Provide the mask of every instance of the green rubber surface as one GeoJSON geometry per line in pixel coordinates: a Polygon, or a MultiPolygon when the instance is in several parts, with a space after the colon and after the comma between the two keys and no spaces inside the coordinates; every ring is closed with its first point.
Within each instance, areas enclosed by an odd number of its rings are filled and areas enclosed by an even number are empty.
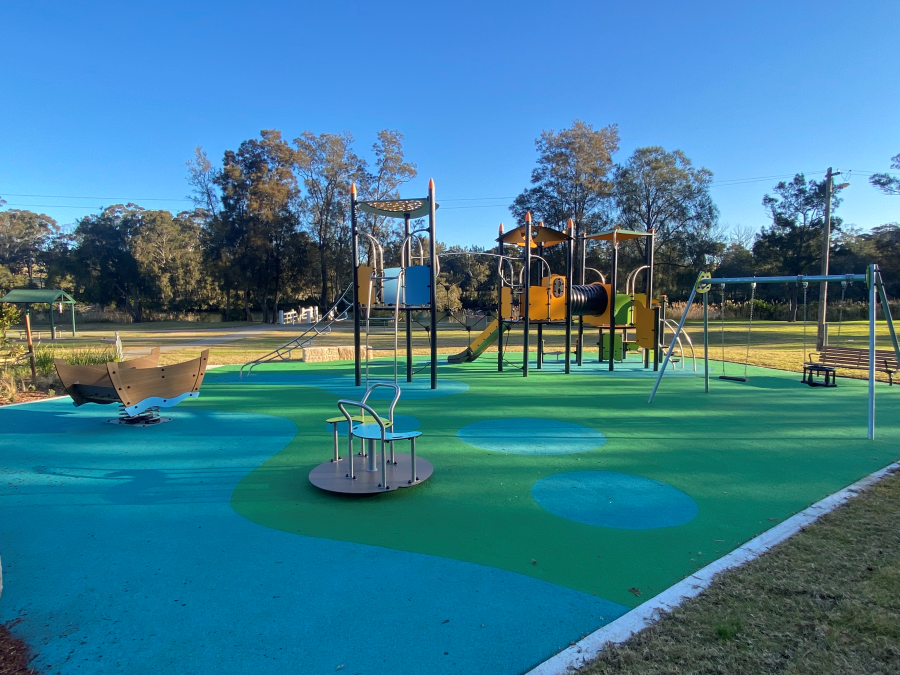
{"type": "Polygon", "coordinates": [[[243,478],[232,496],[232,508],[251,521],[283,531],[462,560],[520,573],[633,607],[800,510],[900,457],[900,388],[878,384],[877,440],[867,441],[866,382],[840,379],[837,389],[811,388],[799,383],[800,374],[750,367],[747,385],[711,380],[711,393],[704,394],[702,376],[682,371],[665,377],[654,404],[646,403],[655,378],[631,360],[613,375],[595,364],[567,376],[549,364],[524,379],[520,371],[495,372],[495,364],[475,363],[441,367],[440,376],[468,383],[468,391],[441,398],[400,399],[395,411],[421,420],[417,453],[435,466],[434,476],[418,487],[369,498],[348,498],[323,492],[308,484],[308,472],[332,455],[332,437],[322,429],[322,419],[334,416],[338,397],[303,380],[352,373],[352,364],[280,364],[266,369],[281,376],[275,384],[233,382],[228,367],[209,372],[199,404],[220,410],[286,416],[299,430],[291,444],[243,478]],[[697,502],[697,517],[679,526],[648,529],[621,529],[591,525],[557,516],[538,505],[530,492],[536,483],[550,475],[589,471],[612,472],[647,478],[678,489],[697,502]],[[608,439],[602,447],[574,454],[530,455],[485,451],[458,439],[459,429],[483,420],[504,418],[550,419],[594,428],[608,439]]]}

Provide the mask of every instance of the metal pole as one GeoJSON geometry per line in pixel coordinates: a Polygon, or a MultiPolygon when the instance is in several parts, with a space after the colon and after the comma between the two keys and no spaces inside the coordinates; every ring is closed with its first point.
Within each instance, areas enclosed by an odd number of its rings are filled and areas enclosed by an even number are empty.
{"type": "MultiPolygon", "coordinates": [[[[576,241],[580,248],[580,255],[581,259],[580,270],[580,284],[585,286],[586,270],[586,244],[585,233],[581,229],[581,225],[576,223],[576,241]]],[[[582,366],[583,354],[584,320],[583,316],[579,314],[578,323],[578,330],[576,350],[576,365],[582,366]]]]}
{"type": "Polygon", "coordinates": [[[352,288],[354,323],[354,357],[355,363],[354,368],[355,386],[361,386],[361,370],[360,353],[361,345],[360,322],[359,283],[358,273],[359,249],[357,217],[357,189],[354,182],[351,186],[351,230],[352,252],[352,288]]]}
{"type": "MultiPolygon", "coordinates": [[[[676,344],[674,337],[667,351],[649,399],[647,403],[652,403],[672,353],[676,344]]],[[[697,291],[697,285],[695,284],[688,299],[684,312],[679,322],[675,335],[679,335],[683,326],[697,291]]]]}
{"type": "MultiPolygon", "coordinates": [[[[826,172],[825,183],[825,209],[821,266],[821,275],[828,275],[829,267],[831,219],[831,210],[833,174],[830,166],[826,172]]],[[[827,293],[827,282],[821,282],[820,286],[818,316],[817,339],[817,349],[820,350],[827,344],[826,321],[827,293]]]]}
{"type": "Polygon", "coordinates": [[[73,338],[77,337],[76,336],[75,310],[75,304],[73,301],[70,305],[71,310],[72,330],[73,338]]]}
{"type": "MultiPolygon", "coordinates": [[[[611,275],[610,283],[611,287],[609,330],[609,336],[608,369],[610,372],[614,371],[616,326],[616,315],[617,275],[618,251],[618,243],[616,239],[616,231],[613,231],[612,248],[611,275]]],[[[603,350],[601,337],[601,353],[603,350]]]]}
{"type": "Polygon", "coordinates": [[[708,353],[709,349],[708,330],[708,291],[703,294],[703,325],[704,331],[703,335],[704,353],[704,366],[705,392],[709,393],[709,362],[708,353]]]}
{"type": "MultiPolygon", "coordinates": [[[[503,372],[503,358],[504,360],[503,347],[504,319],[502,313],[502,291],[503,287],[502,272],[504,245],[502,240],[503,234],[503,226],[501,222],[499,226],[498,249],[497,248],[498,257],[498,347],[498,372],[503,372]]],[[[511,282],[510,294],[512,303],[512,286],[513,278],[511,282]]]]}
{"type": "Polygon", "coordinates": [[[875,366],[876,356],[875,352],[876,344],[876,299],[875,266],[871,264],[868,269],[870,278],[869,289],[869,372],[868,395],[868,436],[869,440],[873,440],[875,436],[875,366]]]}
{"type": "MultiPolygon", "coordinates": [[[[646,261],[648,268],[646,272],[645,292],[646,294],[646,306],[648,310],[652,308],[653,283],[654,265],[654,251],[655,229],[649,229],[650,234],[647,240],[646,261]]],[[[649,351],[645,349],[644,356],[644,368],[648,368],[650,356],[649,351]]]]}
{"type": "Polygon", "coordinates": [[[523,377],[528,377],[529,343],[530,313],[531,256],[532,234],[532,217],[529,211],[525,219],[525,267],[523,275],[524,283],[523,306],[522,310],[524,335],[523,340],[523,377]]]}
{"type": "MultiPolygon", "coordinates": [[[[537,328],[537,343],[536,366],[537,369],[542,369],[543,353],[543,323],[538,323],[537,328]]],[[[543,260],[543,244],[538,244],[538,254],[543,260]]],[[[549,318],[549,304],[548,306],[548,320],[549,318]]],[[[548,286],[548,292],[551,290],[548,286]]]]}
{"type": "Polygon", "coordinates": [[[566,314],[565,337],[565,349],[564,372],[568,375],[571,371],[571,344],[572,322],[571,291],[573,282],[574,244],[574,228],[573,220],[569,218],[568,225],[568,239],[566,243],[567,250],[566,261],[566,314]]]}
{"type": "MultiPolygon", "coordinates": [[[[411,327],[411,311],[407,308],[405,312],[406,328],[406,354],[407,376],[407,382],[412,382],[413,378],[412,330],[411,327]]],[[[403,260],[401,261],[404,268],[411,265],[411,256],[412,244],[410,236],[411,229],[410,220],[410,213],[405,213],[404,218],[405,242],[404,249],[401,253],[403,260]]],[[[404,304],[406,305],[406,298],[404,292],[404,304]]],[[[404,273],[404,284],[406,278],[404,273]]]]}
{"type": "Polygon", "coordinates": [[[437,268],[436,214],[435,187],[434,181],[430,178],[428,194],[429,206],[430,272],[431,332],[431,389],[437,389],[437,306],[436,302],[437,268]]]}

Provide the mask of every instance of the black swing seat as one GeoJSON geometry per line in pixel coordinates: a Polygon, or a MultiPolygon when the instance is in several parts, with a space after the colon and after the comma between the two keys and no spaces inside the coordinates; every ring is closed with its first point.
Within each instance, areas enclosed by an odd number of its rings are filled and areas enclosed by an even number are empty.
{"type": "MultiPolygon", "coordinates": [[[[869,370],[869,349],[825,346],[818,352],[811,353],[809,359],[805,362],[802,382],[812,386],[835,386],[833,372],[838,368],[861,370],[869,370]],[[814,374],[825,374],[825,385],[814,380],[814,374]],[[831,372],[831,384],[828,383],[828,376],[831,372]]],[[[875,350],[875,371],[888,374],[889,384],[893,385],[893,376],[898,370],[898,363],[895,352],[891,350],[875,350]]]]}
{"type": "Polygon", "coordinates": [[[722,380],[740,382],[744,382],[744,383],[748,382],[748,378],[741,376],[731,376],[721,375],[718,379],[722,380]]]}

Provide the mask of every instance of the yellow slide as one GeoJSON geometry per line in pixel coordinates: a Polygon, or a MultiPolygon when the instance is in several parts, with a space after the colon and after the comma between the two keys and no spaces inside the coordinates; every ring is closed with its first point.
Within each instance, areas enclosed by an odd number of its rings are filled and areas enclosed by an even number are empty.
{"type": "Polygon", "coordinates": [[[448,357],[448,363],[455,364],[474,361],[489,347],[496,341],[499,335],[499,321],[495,319],[472,342],[463,352],[448,357]]]}

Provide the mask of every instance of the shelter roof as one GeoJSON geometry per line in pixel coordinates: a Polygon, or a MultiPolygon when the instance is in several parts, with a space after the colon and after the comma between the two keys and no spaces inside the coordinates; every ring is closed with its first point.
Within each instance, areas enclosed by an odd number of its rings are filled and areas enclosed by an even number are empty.
{"type": "Polygon", "coordinates": [[[6,295],[0,299],[0,302],[25,304],[40,303],[44,303],[53,304],[58,302],[69,303],[75,303],[75,300],[64,291],[59,289],[13,289],[6,295]]]}
{"type": "MultiPolygon", "coordinates": [[[[429,215],[429,204],[427,196],[426,198],[410,199],[362,201],[357,202],[358,206],[361,211],[375,215],[397,218],[404,218],[407,214],[412,218],[419,218],[429,215]]],[[[435,203],[436,210],[440,206],[435,203]]]]}
{"type": "Polygon", "coordinates": [[[642,232],[626,230],[617,227],[607,231],[592,235],[587,235],[585,239],[608,241],[621,241],[634,239],[644,237],[652,236],[653,232],[642,232]]]}
{"type": "MultiPolygon", "coordinates": [[[[532,248],[537,248],[538,244],[546,247],[565,242],[569,239],[566,234],[555,229],[539,225],[532,225],[532,248]]],[[[502,235],[500,239],[504,243],[524,247],[525,243],[526,233],[525,226],[520,226],[502,235]]]]}

